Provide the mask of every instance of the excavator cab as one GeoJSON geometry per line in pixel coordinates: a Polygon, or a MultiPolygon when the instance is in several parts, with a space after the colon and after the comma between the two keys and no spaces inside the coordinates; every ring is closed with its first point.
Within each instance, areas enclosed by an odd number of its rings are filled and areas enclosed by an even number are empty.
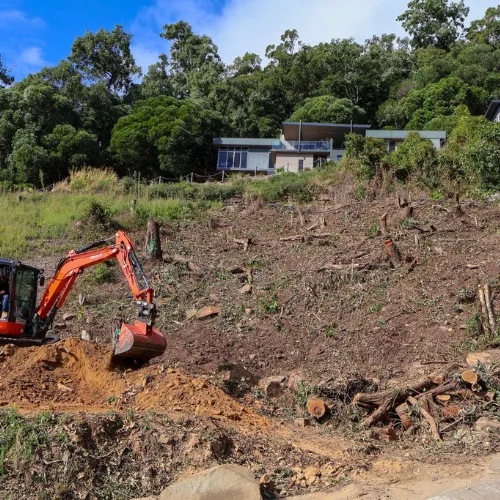
{"type": "MultiPolygon", "coordinates": [[[[0,285],[0,293],[5,288],[5,294],[0,295],[0,307],[5,299],[8,303],[7,317],[0,319],[0,343],[4,344],[10,342],[28,344],[36,344],[40,342],[29,342],[34,339],[34,318],[37,307],[37,295],[38,285],[43,286],[44,282],[43,270],[12,260],[0,259],[0,285]]],[[[45,342],[55,341],[55,337],[48,337],[45,342]]]]}

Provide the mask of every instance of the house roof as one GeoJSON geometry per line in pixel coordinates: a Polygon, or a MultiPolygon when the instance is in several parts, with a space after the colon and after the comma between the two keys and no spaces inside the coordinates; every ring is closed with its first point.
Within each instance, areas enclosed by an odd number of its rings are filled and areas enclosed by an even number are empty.
{"type": "Polygon", "coordinates": [[[302,141],[318,141],[338,137],[343,138],[344,136],[352,131],[362,133],[371,127],[371,125],[355,124],[337,124],[327,123],[297,122],[283,122],[283,133],[286,140],[294,141],[299,140],[299,129],[302,128],[302,141]]]}
{"type": "Polygon", "coordinates": [[[489,121],[493,120],[499,107],[500,107],[500,100],[493,100],[490,104],[487,111],[485,115],[486,119],[491,120],[489,121]]]}
{"type": "Polygon", "coordinates": [[[379,138],[389,140],[401,139],[405,139],[411,132],[417,132],[421,137],[429,139],[446,139],[447,136],[446,131],[416,131],[394,130],[367,130],[366,137],[379,138]]]}
{"type": "Polygon", "coordinates": [[[261,147],[270,147],[280,144],[280,139],[266,138],[226,138],[213,138],[213,146],[228,146],[261,147]]]}

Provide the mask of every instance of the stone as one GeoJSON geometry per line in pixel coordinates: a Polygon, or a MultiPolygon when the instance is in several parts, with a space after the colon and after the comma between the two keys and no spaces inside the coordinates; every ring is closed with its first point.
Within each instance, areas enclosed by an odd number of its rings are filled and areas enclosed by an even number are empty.
{"type": "Polygon", "coordinates": [[[486,366],[494,364],[500,364],[500,349],[493,349],[491,350],[487,350],[482,352],[472,353],[469,354],[466,359],[467,364],[471,367],[476,367],[479,363],[486,366]]]}
{"type": "Polygon", "coordinates": [[[203,319],[219,315],[221,311],[219,307],[211,306],[207,306],[197,311],[196,316],[199,319],[203,319]]]}
{"type": "Polygon", "coordinates": [[[86,330],[82,330],[81,333],[81,339],[85,341],[90,341],[91,339],[90,335],[86,330]]]}
{"type": "Polygon", "coordinates": [[[64,323],[56,323],[51,327],[55,330],[62,330],[67,328],[67,325],[64,323]]]}
{"type": "Polygon", "coordinates": [[[476,421],[475,426],[475,430],[482,433],[494,432],[496,433],[500,432],[500,420],[498,419],[485,417],[481,417],[476,421]]]}
{"type": "Polygon", "coordinates": [[[76,314],[72,313],[65,313],[63,316],[63,320],[65,321],[69,321],[74,319],[78,316],[76,314]]]}
{"type": "Polygon", "coordinates": [[[294,422],[299,427],[306,427],[311,425],[311,419],[307,418],[296,418],[294,422]]]}
{"type": "Polygon", "coordinates": [[[273,376],[262,379],[259,384],[262,389],[266,397],[270,398],[279,396],[283,391],[283,385],[286,380],[286,376],[273,376]]]}
{"type": "Polygon", "coordinates": [[[242,466],[233,464],[227,464],[214,467],[180,481],[171,485],[160,494],[159,500],[261,500],[259,483],[255,480],[252,472],[248,469],[242,466]]]}
{"type": "Polygon", "coordinates": [[[305,479],[309,484],[313,482],[315,478],[321,476],[321,472],[319,468],[317,467],[311,466],[306,468],[303,472],[305,479]]]}

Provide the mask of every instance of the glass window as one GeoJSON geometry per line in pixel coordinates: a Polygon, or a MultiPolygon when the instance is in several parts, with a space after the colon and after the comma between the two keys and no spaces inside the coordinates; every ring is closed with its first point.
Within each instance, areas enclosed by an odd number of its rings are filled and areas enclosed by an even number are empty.
{"type": "Polygon", "coordinates": [[[233,168],[234,164],[234,148],[228,148],[228,150],[226,168],[233,168]]]}
{"type": "Polygon", "coordinates": [[[21,319],[26,321],[30,320],[34,312],[34,307],[36,298],[35,295],[35,271],[28,269],[19,268],[16,273],[15,284],[15,311],[14,311],[16,319],[21,319]]]}
{"type": "Polygon", "coordinates": [[[236,168],[240,168],[241,152],[241,148],[237,148],[235,149],[234,158],[234,167],[236,168]]]}
{"type": "Polygon", "coordinates": [[[243,169],[246,169],[247,167],[247,150],[243,150],[241,154],[241,163],[240,167],[243,169]]]}
{"type": "Polygon", "coordinates": [[[218,167],[218,168],[223,169],[225,169],[227,164],[227,150],[226,148],[222,148],[219,150],[218,167]]]}

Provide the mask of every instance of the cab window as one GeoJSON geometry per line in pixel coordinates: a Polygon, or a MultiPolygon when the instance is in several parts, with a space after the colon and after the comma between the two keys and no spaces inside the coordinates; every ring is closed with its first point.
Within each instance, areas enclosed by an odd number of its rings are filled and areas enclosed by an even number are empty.
{"type": "Polygon", "coordinates": [[[21,319],[26,321],[30,320],[34,313],[36,282],[36,274],[34,270],[20,268],[16,271],[15,284],[15,315],[16,319],[21,319]]]}

